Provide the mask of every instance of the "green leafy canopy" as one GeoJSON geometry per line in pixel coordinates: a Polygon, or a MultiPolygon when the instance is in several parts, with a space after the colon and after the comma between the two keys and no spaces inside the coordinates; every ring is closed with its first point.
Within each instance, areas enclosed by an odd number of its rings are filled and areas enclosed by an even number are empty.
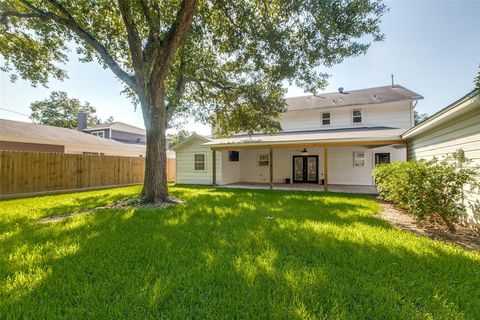
{"type": "Polygon", "coordinates": [[[31,114],[30,118],[36,123],[67,128],[77,128],[77,116],[79,112],[85,112],[87,115],[87,123],[91,126],[96,124],[101,121],[96,115],[96,109],[88,102],[82,103],[77,99],[68,97],[67,93],[62,91],[53,91],[49,98],[31,103],[31,114]]]}
{"type": "Polygon", "coordinates": [[[314,92],[325,87],[328,75],[321,69],[340,62],[346,58],[365,53],[371,42],[384,39],[379,27],[381,17],[387,9],[381,1],[360,0],[352,1],[324,0],[289,1],[281,0],[266,1],[254,0],[242,1],[208,0],[125,1],[87,0],[0,0],[0,52],[5,60],[2,70],[16,77],[30,80],[33,85],[46,85],[50,78],[63,79],[68,75],[61,65],[67,61],[67,51],[73,46],[83,62],[96,61],[105,68],[110,68],[116,76],[125,83],[125,92],[141,103],[144,116],[157,112],[165,113],[167,123],[176,118],[194,114],[197,119],[214,124],[218,134],[225,135],[240,131],[253,132],[257,131],[274,132],[280,129],[277,119],[284,108],[284,84],[294,84],[310,92],[314,92]],[[189,9],[193,10],[191,22],[184,18],[189,9]],[[154,97],[161,97],[162,103],[157,102],[154,97]]]}

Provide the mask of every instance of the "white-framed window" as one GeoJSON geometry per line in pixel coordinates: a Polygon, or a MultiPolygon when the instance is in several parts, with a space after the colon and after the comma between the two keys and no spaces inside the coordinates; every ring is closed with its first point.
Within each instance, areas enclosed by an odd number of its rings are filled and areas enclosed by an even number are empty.
{"type": "Polygon", "coordinates": [[[97,136],[103,138],[104,138],[104,131],[94,131],[93,130],[92,135],[97,136]]]}
{"type": "Polygon", "coordinates": [[[331,116],[330,112],[323,112],[322,115],[322,125],[325,126],[330,125],[331,123],[331,116]]]}
{"type": "Polygon", "coordinates": [[[270,158],[269,154],[259,154],[258,157],[258,165],[259,167],[268,166],[270,165],[270,158]]]}
{"type": "Polygon", "coordinates": [[[204,153],[196,153],[198,154],[194,154],[194,170],[197,171],[205,171],[206,167],[206,154],[204,153]]]}
{"type": "Polygon", "coordinates": [[[356,110],[352,110],[352,123],[356,124],[357,123],[362,123],[362,110],[360,109],[354,109],[356,110]]]}
{"type": "Polygon", "coordinates": [[[356,167],[364,167],[365,165],[365,153],[363,152],[354,152],[353,155],[353,166],[356,167]]]}

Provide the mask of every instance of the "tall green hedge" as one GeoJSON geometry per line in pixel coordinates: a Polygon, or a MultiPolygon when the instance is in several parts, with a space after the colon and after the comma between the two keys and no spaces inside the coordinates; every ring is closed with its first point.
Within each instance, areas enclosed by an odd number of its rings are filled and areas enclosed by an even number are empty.
{"type": "Polygon", "coordinates": [[[396,162],[378,165],[374,170],[374,175],[379,193],[381,198],[394,203],[403,208],[420,220],[426,220],[447,225],[451,231],[455,230],[453,225],[465,212],[465,207],[462,203],[465,185],[478,185],[477,176],[478,172],[475,168],[469,167],[470,161],[457,152],[442,159],[438,159],[403,162],[396,162]]]}

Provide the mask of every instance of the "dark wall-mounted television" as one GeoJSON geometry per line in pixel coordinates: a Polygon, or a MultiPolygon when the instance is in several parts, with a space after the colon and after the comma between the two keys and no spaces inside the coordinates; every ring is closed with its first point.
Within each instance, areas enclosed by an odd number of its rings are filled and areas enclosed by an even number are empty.
{"type": "Polygon", "coordinates": [[[239,161],[239,151],[229,151],[229,161],[239,161]]]}

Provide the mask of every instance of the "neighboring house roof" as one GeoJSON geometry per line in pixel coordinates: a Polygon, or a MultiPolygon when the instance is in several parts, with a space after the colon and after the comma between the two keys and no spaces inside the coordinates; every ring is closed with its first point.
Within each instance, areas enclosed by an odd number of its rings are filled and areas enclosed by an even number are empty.
{"type": "Polygon", "coordinates": [[[278,144],[292,144],[300,142],[316,143],[337,142],[373,141],[382,141],[401,140],[401,135],[407,129],[398,129],[386,127],[363,127],[361,128],[333,129],[298,132],[285,132],[274,135],[266,135],[262,134],[247,136],[238,136],[227,138],[215,139],[204,144],[211,147],[234,146],[252,146],[278,144]]]}
{"type": "Polygon", "coordinates": [[[378,87],[347,91],[322,94],[288,98],[286,98],[287,110],[292,111],[308,109],[323,108],[358,105],[375,104],[399,101],[424,99],[422,96],[400,85],[396,85],[394,86],[386,86],[378,87]]]}
{"type": "Polygon", "coordinates": [[[141,135],[146,135],[146,133],[145,129],[144,129],[137,127],[121,122],[113,122],[109,123],[103,123],[89,127],[83,130],[85,131],[89,131],[102,130],[109,129],[117,131],[125,132],[130,133],[141,135]]]}
{"type": "Polygon", "coordinates": [[[175,146],[175,150],[179,149],[179,148],[188,142],[194,140],[194,139],[198,139],[204,142],[210,142],[213,140],[205,136],[200,135],[196,133],[194,133],[188,137],[184,140],[175,146]]]}
{"type": "Polygon", "coordinates": [[[476,108],[480,108],[480,89],[475,89],[461,98],[444,108],[439,111],[428,118],[420,124],[412,128],[405,132],[402,136],[403,139],[411,138],[428,130],[436,127],[458,116],[476,108]]]}
{"type": "Polygon", "coordinates": [[[47,125],[36,124],[10,120],[0,119],[0,140],[7,141],[25,142],[43,144],[66,145],[78,145],[102,147],[113,148],[121,148],[136,149],[144,151],[145,147],[144,146],[122,143],[114,140],[101,138],[93,135],[81,132],[75,129],[70,129],[47,125]]]}

